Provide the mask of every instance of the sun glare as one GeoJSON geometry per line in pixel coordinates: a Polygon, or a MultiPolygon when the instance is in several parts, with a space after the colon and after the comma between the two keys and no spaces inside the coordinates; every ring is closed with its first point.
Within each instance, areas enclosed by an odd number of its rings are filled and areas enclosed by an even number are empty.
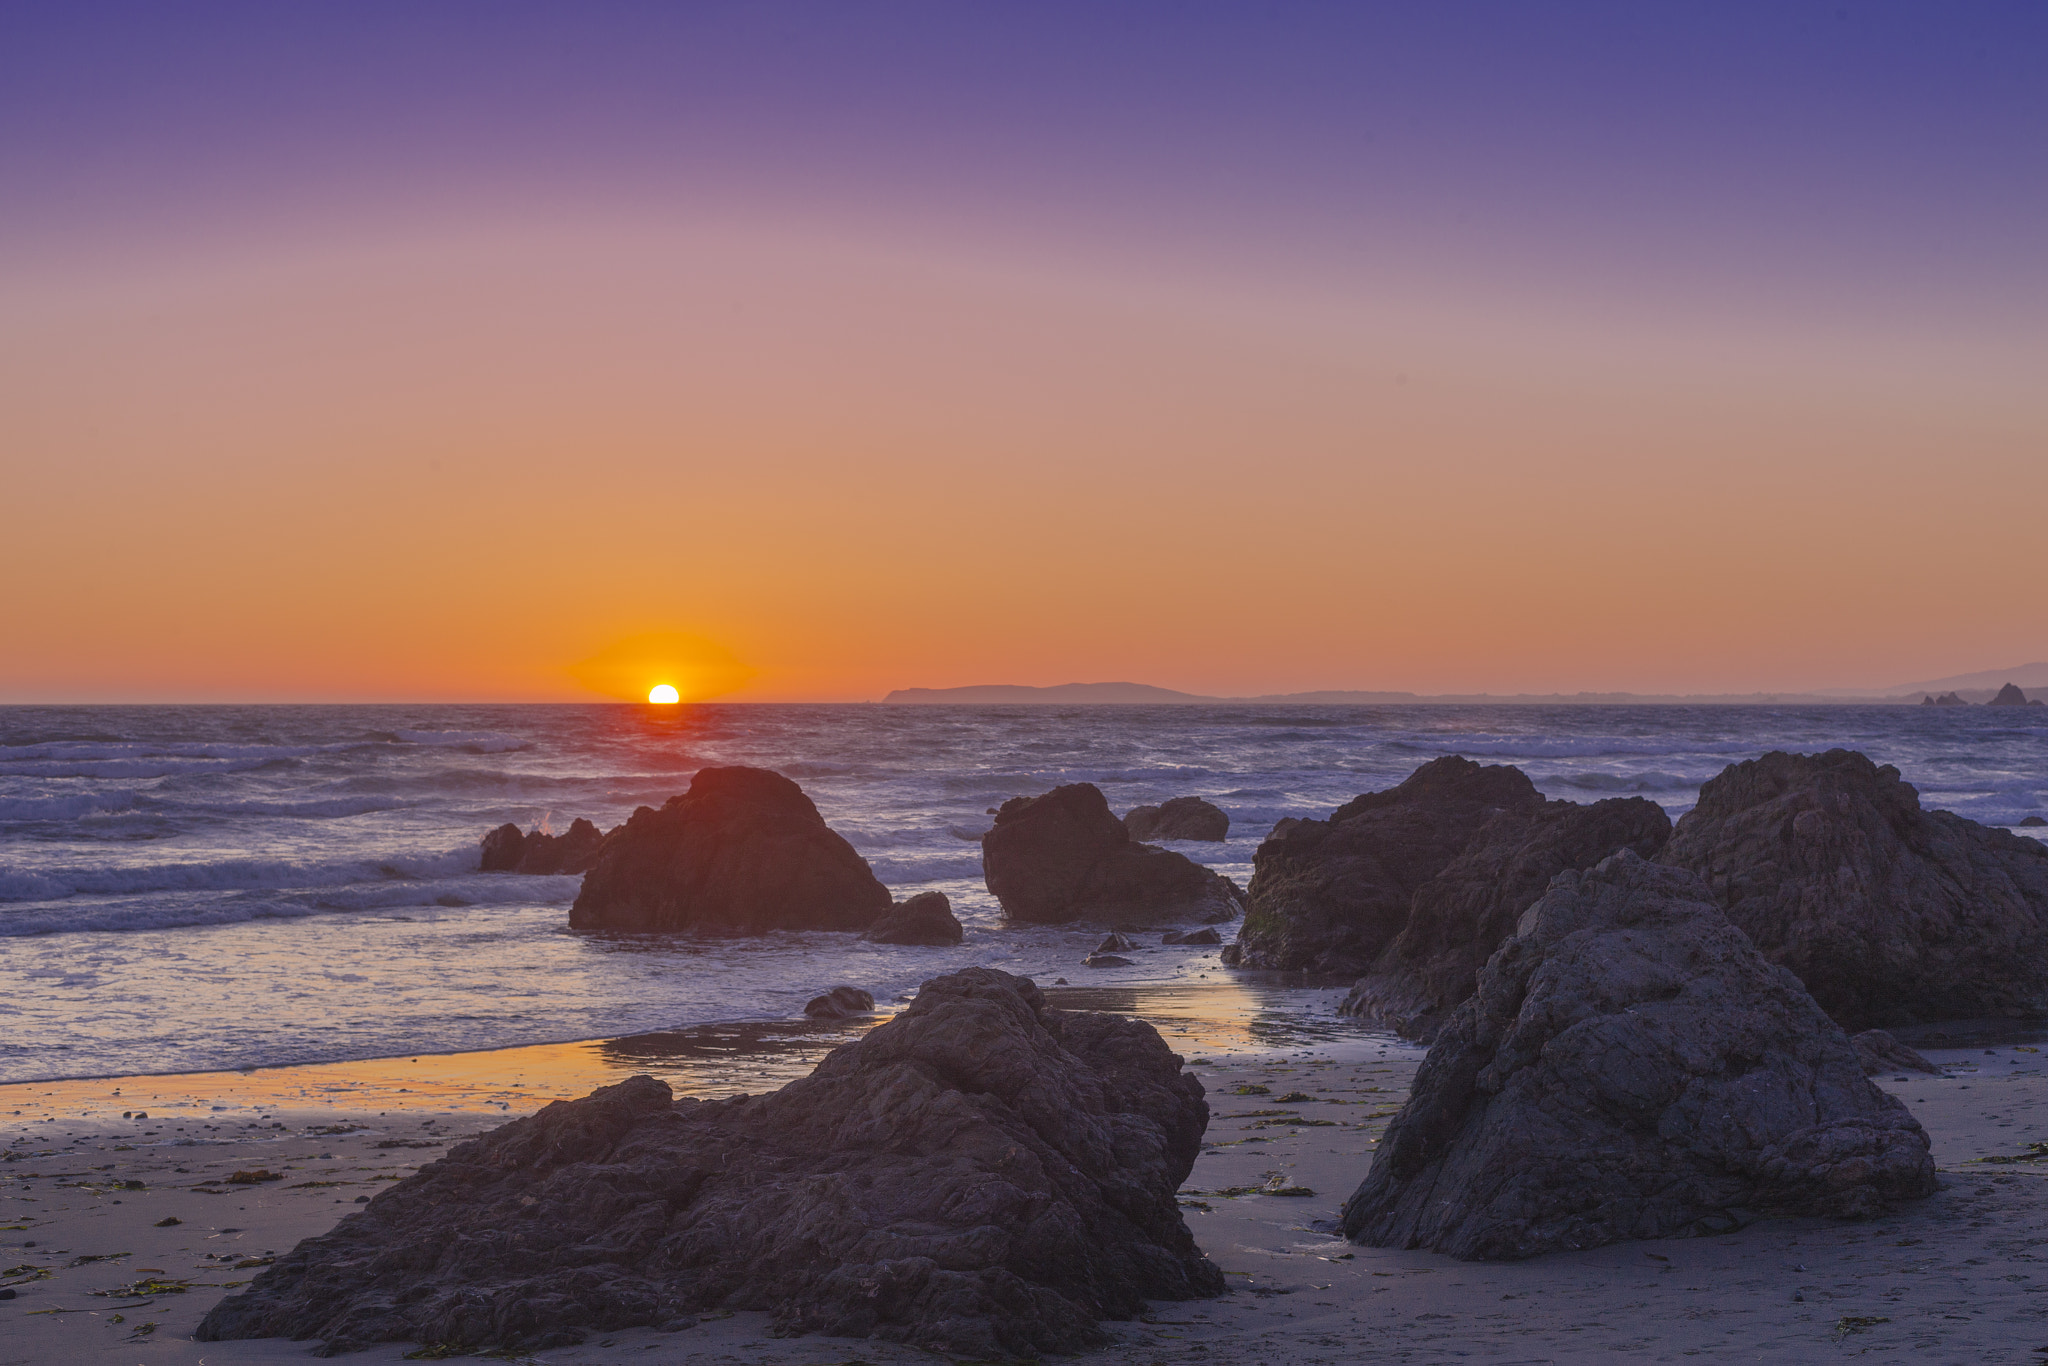
{"type": "Polygon", "coordinates": [[[647,699],[649,703],[658,704],[674,704],[679,702],[680,698],[678,690],[672,685],[664,683],[656,685],[649,691],[647,699]]]}

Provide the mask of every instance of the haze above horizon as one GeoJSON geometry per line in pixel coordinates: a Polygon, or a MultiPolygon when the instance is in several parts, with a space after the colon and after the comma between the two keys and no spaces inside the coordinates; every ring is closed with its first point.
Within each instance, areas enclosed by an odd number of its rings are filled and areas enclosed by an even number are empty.
{"type": "Polygon", "coordinates": [[[655,682],[742,701],[852,699],[999,679],[1136,678],[1216,697],[1354,688],[1417,693],[1816,693],[2038,657],[2048,633],[2037,511],[2048,501],[2047,9],[2030,3],[1247,7],[1210,4],[568,6],[370,1],[345,7],[104,4],[14,7],[0,34],[0,452],[8,517],[0,702],[643,698],[655,682]]]}

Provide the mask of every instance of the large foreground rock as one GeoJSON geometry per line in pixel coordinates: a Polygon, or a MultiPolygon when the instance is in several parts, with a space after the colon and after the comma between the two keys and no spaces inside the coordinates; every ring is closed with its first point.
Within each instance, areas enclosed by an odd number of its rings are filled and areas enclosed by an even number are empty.
{"type": "Polygon", "coordinates": [[[1219,1295],[1223,1279],[1184,1227],[1174,1194],[1191,1170],[1208,1115],[1200,1086],[1149,1025],[1113,1016],[1047,1009],[1031,981],[982,968],[933,979],[901,1015],[829,1055],[811,1076],[763,1097],[674,1101],[666,1084],[640,1076],[464,1142],[322,1236],[307,1240],[205,1316],[199,1338],[319,1337],[338,1350],[390,1339],[527,1350],[716,1309],[774,1311],[774,1331],[884,1338],[958,1356],[997,1358],[1071,1352],[1104,1341],[1098,1319],[1132,1317],[1150,1300],[1219,1295]]]}
{"type": "Polygon", "coordinates": [[[797,783],[771,771],[745,767],[701,769],[686,792],[657,809],[642,807],[607,838],[572,907],[569,922],[572,929],[638,932],[681,931],[751,934],[781,929],[865,930],[892,907],[891,895],[849,843],[829,828],[797,783]]]}
{"type": "Polygon", "coordinates": [[[1126,813],[1123,822],[1131,838],[1138,841],[1169,840],[1223,841],[1228,837],[1229,817],[1219,808],[1202,798],[1184,796],[1170,799],[1157,806],[1141,805],[1126,813]]]}
{"type": "Polygon", "coordinates": [[[1477,993],[1456,1011],[1419,1070],[1410,1100],[1389,1126],[1367,1178],[1343,1209],[1346,1236],[1368,1245],[1435,1250],[1468,1259],[1509,1259],[1624,1240],[1726,1231],[1761,1213],[1862,1216],[1935,1190],[1926,1136],[1902,1103],[1867,1080],[1854,1046],[1789,973],[1767,962],[1720,911],[1695,876],[1621,853],[1588,872],[1562,874],[1482,971],[1477,993]]]}
{"type": "Polygon", "coordinates": [[[1395,788],[1359,796],[1322,820],[1283,820],[1257,851],[1244,924],[1225,960],[1241,966],[1358,974],[1372,971],[1390,945],[1415,921],[1418,894],[1442,877],[1448,879],[1428,895],[1416,933],[1387,971],[1404,978],[1427,966],[1426,981],[1389,983],[1388,1015],[1398,1020],[1461,998],[1476,968],[1504,930],[1561,867],[1588,865],[1624,846],[1652,853],[1670,827],[1655,805],[1636,798],[1599,803],[1588,816],[1571,802],[1546,802],[1521,770],[1448,756],[1423,765],[1395,788]]]}
{"type": "Polygon", "coordinates": [[[1038,923],[1062,923],[1079,919],[1114,924],[1135,924],[1159,920],[1227,921],[1242,911],[1238,890],[1229,880],[1178,853],[1133,841],[1095,785],[1084,783],[1059,787],[1038,798],[1011,798],[996,812],[995,824],[981,842],[985,881],[1010,919],[1038,923]]]}
{"type": "Polygon", "coordinates": [[[1703,786],[1698,805],[1681,819],[1659,860],[1699,873],[1728,915],[1770,960],[1790,968],[1834,1019],[1853,1029],[1947,1019],[2048,1014],[2048,845],[1947,812],[1922,810],[1916,791],[1890,766],[1880,767],[1858,752],[1836,749],[1814,756],[1776,752],[1732,766],[1703,786]]]}
{"type": "Polygon", "coordinates": [[[507,823],[489,832],[481,842],[480,871],[504,871],[536,875],[585,873],[595,864],[607,836],[586,818],[576,818],[565,833],[557,836],[537,830],[522,833],[517,824],[507,823]]]}
{"type": "Polygon", "coordinates": [[[1415,890],[1404,925],[1339,1007],[1340,1012],[1378,1021],[1412,1037],[1430,1038],[1451,1010],[1472,994],[1481,968],[1560,871],[1588,868],[1624,848],[1644,857],[1654,856],[1671,836],[1671,821],[1658,804],[1635,797],[1604,800],[1587,806],[1560,800],[1502,811],[1484,823],[1461,854],[1415,890]]]}

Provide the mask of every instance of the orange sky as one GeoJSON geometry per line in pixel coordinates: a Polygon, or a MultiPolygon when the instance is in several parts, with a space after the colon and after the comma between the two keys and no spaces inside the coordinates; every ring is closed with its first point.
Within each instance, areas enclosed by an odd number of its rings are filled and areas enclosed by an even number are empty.
{"type": "Polygon", "coordinates": [[[779,228],[646,212],[508,229],[454,221],[286,234],[129,265],[92,252],[54,253],[9,277],[0,337],[0,434],[9,458],[4,700],[563,699],[593,696],[570,668],[637,632],[690,632],[726,646],[753,673],[734,699],[862,699],[902,686],[1124,678],[1218,694],[1344,687],[1446,690],[1729,690],[1879,684],[2039,656],[2045,387],[1985,338],[1901,336],[1699,299],[1684,314],[1339,269],[1210,272],[1125,254],[779,228]]]}

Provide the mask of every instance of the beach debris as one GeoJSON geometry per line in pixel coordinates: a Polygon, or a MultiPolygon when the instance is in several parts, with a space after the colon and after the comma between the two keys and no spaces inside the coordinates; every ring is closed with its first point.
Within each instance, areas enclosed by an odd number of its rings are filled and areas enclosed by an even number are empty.
{"type": "Polygon", "coordinates": [[[1680,820],[1660,860],[1698,872],[1728,916],[1770,960],[1793,971],[1829,1014],[1852,1030],[1914,1020],[2017,1016],[2048,1010],[2048,844],[1945,811],[1922,809],[1916,788],[1859,752],[1838,749],[1812,756],[1775,752],[1731,766],[1702,787],[1698,804],[1680,820]]]}
{"type": "Polygon", "coordinates": [[[1200,1088],[1149,1024],[1113,1015],[1049,1009],[1030,980],[978,967],[928,981],[906,1011],[829,1055],[810,1076],[764,1096],[678,1101],[665,1084],[644,1075],[547,1108],[469,1141],[260,1273],[247,1292],[222,1300],[200,1324],[199,1338],[321,1337],[328,1352],[393,1339],[529,1350],[715,1310],[773,1310],[772,1332],[870,1336],[978,1359],[1071,1352],[1106,1341],[1096,1320],[1143,1313],[1147,1301],[1221,1294],[1222,1276],[1193,1243],[1175,1199],[1196,1158],[1208,1113],[1200,1088]]]}
{"type": "Polygon", "coordinates": [[[1214,946],[1223,944],[1222,935],[1212,926],[1191,931],[1170,931],[1162,936],[1162,944],[1189,946],[1214,946]]]}
{"type": "Polygon", "coordinates": [[[1242,1083],[1232,1089],[1231,1094],[1243,1096],[1254,1095],[1271,1095],[1270,1087],[1256,1083],[1242,1083]]]}
{"type": "MultiPolygon", "coordinates": [[[[535,875],[574,874],[586,873],[596,860],[608,836],[587,819],[576,818],[566,833],[558,836],[537,829],[522,833],[517,824],[507,823],[489,832],[481,842],[480,872],[504,871],[535,875]]],[[[454,904],[468,904],[459,900],[454,904]]]]}
{"type": "Polygon", "coordinates": [[[1914,1050],[1901,1043],[1885,1030],[1869,1029],[1853,1035],[1851,1039],[1866,1074],[1873,1076],[1884,1072],[1904,1070],[1940,1075],[1941,1069],[1914,1050]]]}
{"type": "Polygon", "coordinates": [[[153,1227],[169,1227],[178,1226],[182,1222],[177,1216],[168,1216],[154,1223],[153,1227]]]}
{"type": "Polygon", "coordinates": [[[1892,1322],[1889,1317],[1879,1316],[1842,1316],[1837,1321],[1834,1332],[1838,1339],[1853,1333],[1865,1331],[1871,1328],[1892,1322]]]}
{"type": "Polygon", "coordinates": [[[941,891],[927,891],[895,903],[861,936],[869,942],[901,945],[942,946],[957,945],[963,941],[964,931],[960,922],[954,915],[948,898],[941,891]]]}
{"type": "Polygon", "coordinates": [[[1444,1252],[1465,1259],[1512,1259],[1621,1241],[1729,1231],[1764,1213],[1863,1217],[1936,1190],[1927,1137],[1903,1103],[1865,1078],[1853,1045],[1790,974],[1770,964],[1714,905],[1711,891],[1687,871],[1648,863],[1625,850],[1589,871],[1562,873],[1480,974],[1478,992],[1454,1012],[1418,1072],[1410,1098],[1387,1128],[1367,1178],[1343,1208],[1342,1230],[1356,1243],[1444,1252]]]}
{"type": "Polygon", "coordinates": [[[1228,921],[1242,912],[1242,897],[1233,882],[1181,854],[1134,841],[1094,784],[1080,783],[1058,787],[1039,797],[1015,797],[1004,803],[981,847],[985,882],[1009,919],[1035,923],[1063,923],[1075,920],[1128,925],[1163,920],[1228,921]]]}
{"type": "Polygon", "coordinates": [[[263,1167],[251,1170],[238,1170],[224,1179],[227,1184],[238,1185],[250,1185],[282,1180],[283,1174],[274,1173],[263,1167]]]}
{"type": "Polygon", "coordinates": [[[1144,805],[1133,808],[1123,818],[1123,823],[1131,839],[1142,842],[1157,840],[1185,840],[1219,842],[1227,839],[1230,819],[1220,808],[1200,797],[1184,796],[1170,799],[1158,806],[1144,805]]]}
{"type": "Polygon", "coordinates": [[[872,994],[862,989],[848,985],[838,985],[807,1002],[803,1014],[814,1019],[842,1019],[873,1012],[875,1004],[872,994]]]}
{"type": "Polygon", "coordinates": [[[891,895],[850,843],[828,827],[807,795],[792,780],[766,769],[734,766],[700,769],[686,793],[669,799],[659,810],[643,806],[607,839],[572,906],[568,924],[575,930],[649,932],[680,930],[746,935],[786,929],[865,930],[892,908],[891,895]]]}

